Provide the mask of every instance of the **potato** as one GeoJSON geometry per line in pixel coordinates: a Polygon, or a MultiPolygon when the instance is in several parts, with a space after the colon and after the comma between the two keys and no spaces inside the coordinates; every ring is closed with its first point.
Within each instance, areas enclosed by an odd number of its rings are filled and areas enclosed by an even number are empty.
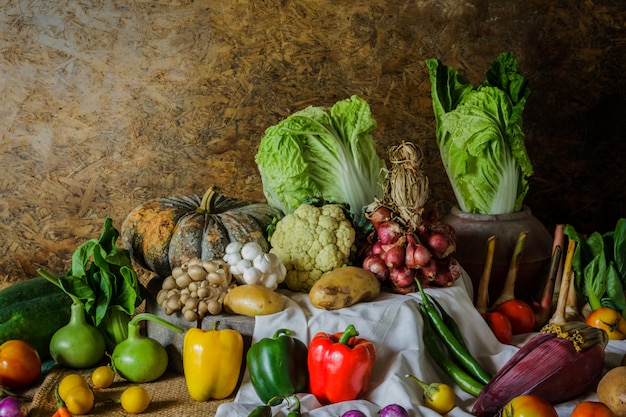
{"type": "Polygon", "coordinates": [[[284,302],[280,294],[273,290],[262,285],[248,284],[245,284],[236,286],[228,291],[223,302],[224,307],[226,312],[253,317],[259,315],[265,315],[277,313],[284,309],[284,302]]]}
{"type": "Polygon", "coordinates": [[[313,285],[309,292],[309,297],[311,302],[314,307],[328,310],[334,310],[351,306],[359,302],[366,301],[370,301],[376,298],[380,292],[380,282],[373,273],[362,268],[353,266],[343,266],[326,273],[313,285]]]}
{"type": "Polygon", "coordinates": [[[600,381],[596,389],[598,400],[606,404],[613,412],[618,417],[626,417],[626,366],[617,366],[606,373],[600,381]]]}

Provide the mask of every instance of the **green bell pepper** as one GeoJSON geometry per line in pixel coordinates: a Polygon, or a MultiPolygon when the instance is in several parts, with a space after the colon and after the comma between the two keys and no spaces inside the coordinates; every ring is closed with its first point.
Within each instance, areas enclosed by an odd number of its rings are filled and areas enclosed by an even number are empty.
{"type": "Polygon", "coordinates": [[[287,397],[297,393],[307,392],[309,378],[307,362],[308,348],[301,340],[291,336],[292,332],[287,329],[278,329],[272,338],[264,338],[251,345],[246,355],[246,359],[251,382],[257,394],[263,403],[269,404],[270,400],[279,397],[287,397]]]}

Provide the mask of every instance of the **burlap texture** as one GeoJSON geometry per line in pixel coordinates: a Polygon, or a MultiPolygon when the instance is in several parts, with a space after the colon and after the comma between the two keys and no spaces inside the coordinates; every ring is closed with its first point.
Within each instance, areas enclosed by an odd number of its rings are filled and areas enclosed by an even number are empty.
{"type": "MultiPolygon", "coordinates": [[[[234,397],[223,400],[200,402],[195,401],[189,396],[183,376],[169,371],[156,381],[140,384],[151,394],[151,403],[146,411],[140,415],[151,416],[214,416],[219,405],[224,402],[232,401],[234,397]]],[[[32,400],[30,404],[30,417],[52,417],[56,410],[55,388],[66,375],[74,372],[83,375],[89,383],[92,369],[75,370],[54,366],[45,376],[39,386],[32,390],[32,400]]],[[[94,389],[96,404],[90,413],[83,416],[117,416],[122,417],[130,415],[122,407],[118,400],[125,389],[135,384],[116,376],[115,380],[112,386],[106,389],[94,389]]]]}

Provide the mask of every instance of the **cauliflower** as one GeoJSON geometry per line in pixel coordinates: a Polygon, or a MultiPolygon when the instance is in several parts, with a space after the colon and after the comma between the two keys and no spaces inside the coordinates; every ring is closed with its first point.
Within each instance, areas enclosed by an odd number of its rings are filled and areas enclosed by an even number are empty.
{"type": "Polygon", "coordinates": [[[348,263],[352,251],[355,243],[356,233],[355,229],[339,204],[327,204],[320,207],[308,204],[302,204],[290,214],[286,215],[278,221],[270,242],[271,246],[270,253],[276,254],[287,271],[285,281],[288,288],[294,291],[308,292],[316,281],[325,273],[348,263]]]}

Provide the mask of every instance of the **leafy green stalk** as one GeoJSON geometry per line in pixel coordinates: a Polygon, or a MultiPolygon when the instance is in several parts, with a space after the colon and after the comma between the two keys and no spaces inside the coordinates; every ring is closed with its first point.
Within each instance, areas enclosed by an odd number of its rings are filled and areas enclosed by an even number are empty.
{"type": "Polygon", "coordinates": [[[622,312],[626,316],[626,297],[623,292],[626,287],[626,268],[624,264],[626,245],[626,218],[618,219],[615,230],[601,234],[596,231],[592,233],[587,237],[577,232],[572,225],[566,225],[564,232],[569,239],[576,241],[577,245],[572,264],[572,268],[575,274],[574,284],[577,294],[589,303],[590,308],[594,310],[602,306],[606,306],[622,312]]]}
{"type": "Polygon", "coordinates": [[[78,301],[83,304],[88,320],[104,334],[108,349],[113,349],[115,345],[126,339],[129,320],[144,299],[145,289],[141,284],[132,266],[130,256],[128,251],[115,245],[120,233],[113,227],[111,218],[106,218],[99,239],[91,239],[76,248],[72,256],[71,268],[63,275],[55,276],[41,269],[37,272],[42,276],[59,287],[71,297],[73,301],[78,301]]]}
{"type": "Polygon", "coordinates": [[[433,108],[436,122],[436,137],[442,160],[460,208],[466,212],[486,214],[500,214],[520,211],[528,189],[528,177],[533,174],[533,169],[525,147],[522,125],[522,113],[530,91],[527,87],[527,80],[520,74],[518,63],[510,52],[499,55],[487,71],[486,80],[475,88],[454,69],[443,65],[440,60],[430,59],[426,61],[431,79],[433,108]]]}

